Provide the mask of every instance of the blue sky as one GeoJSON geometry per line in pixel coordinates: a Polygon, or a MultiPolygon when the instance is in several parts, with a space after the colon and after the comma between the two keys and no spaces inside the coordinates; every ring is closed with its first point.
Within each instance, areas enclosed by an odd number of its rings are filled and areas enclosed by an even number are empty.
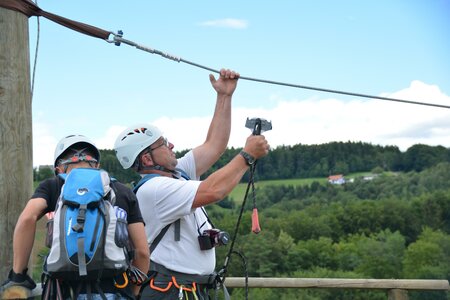
{"type": "MultiPolygon", "coordinates": [[[[344,91],[450,105],[450,17],[450,0],[346,1],[143,1],[99,1],[73,0],[57,1],[41,0],[37,3],[43,10],[111,31],[123,30],[126,39],[214,69],[224,67],[233,69],[248,77],[344,91]]],[[[209,82],[208,71],[141,51],[127,45],[118,46],[75,32],[41,17],[40,34],[33,102],[34,165],[52,164],[54,147],[59,139],[69,134],[77,133],[87,135],[101,148],[112,148],[116,136],[123,128],[136,123],[147,122],[159,125],[178,150],[191,148],[203,142],[215,103],[215,93],[209,82]]],[[[360,141],[383,145],[397,145],[402,151],[417,143],[450,147],[450,109],[412,105],[333,94],[240,80],[233,101],[233,124],[229,146],[241,147],[250,131],[244,127],[246,117],[262,117],[273,121],[273,131],[265,133],[271,145],[317,144],[335,141],[360,141]]],[[[38,20],[32,16],[29,20],[31,68],[34,62],[38,20]]]]}

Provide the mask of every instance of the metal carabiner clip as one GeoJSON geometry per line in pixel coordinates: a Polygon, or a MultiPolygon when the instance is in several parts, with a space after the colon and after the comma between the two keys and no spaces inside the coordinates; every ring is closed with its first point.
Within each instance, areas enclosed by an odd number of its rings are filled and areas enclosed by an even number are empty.
{"type": "Polygon", "coordinates": [[[122,276],[124,280],[124,283],[122,284],[117,283],[115,279],[114,278],[114,283],[115,287],[120,288],[118,289],[122,289],[125,288],[128,284],[128,278],[126,272],[124,272],[123,271],[122,276]]]}

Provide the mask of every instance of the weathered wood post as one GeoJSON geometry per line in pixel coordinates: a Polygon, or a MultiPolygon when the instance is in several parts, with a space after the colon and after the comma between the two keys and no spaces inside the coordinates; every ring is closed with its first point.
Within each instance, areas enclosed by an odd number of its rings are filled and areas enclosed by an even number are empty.
{"type": "Polygon", "coordinates": [[[388,300],[407,300],[409,299],[407,290],[397,289],[390,289],[392,290],[388,290],[388,300]]]}
{"type": "Polygon", "coordinates": [[[0,7],[0,282],[6,279],[7,273],[12,266],[13,253],[12,248],[12,237],[16,221],[25,204],[32,192],[33,169],[32,164],[32,110],[30,90],[29,36],[28,31],[28,17],[20,13],[0,7]]]}

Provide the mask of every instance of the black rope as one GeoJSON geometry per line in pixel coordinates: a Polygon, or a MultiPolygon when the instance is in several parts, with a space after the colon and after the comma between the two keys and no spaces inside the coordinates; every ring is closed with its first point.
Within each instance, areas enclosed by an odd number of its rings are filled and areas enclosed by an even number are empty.
{"type": "MultiPolygon", "coordinates": [[[[416,101],[400,99],[388,97],[384,97],[365,94],[352,92],[349,92],[331,89],[315,87],[303,85],[287,83],[269,80],[253,78],[252,77],[240,76],[239,79],[271,84],[291,87],[312,90],[323,92],[339,94],[374,99],[397,102],[402,103],[436,107],[441,108],[445,108],[450,109],[450,106],[446,105],[416,101]]],[[[118,34],[114,34],[114,40],[107,42],[113,43],[117,46],[119,46],[123,43],[127,44],[136,48],[153,54],[157,54],[165,58],[184,63],[219,74],[220,71],[197,63],[186,60],[180,57],[175,56],[155,49],[140,45],[136,43],[122,38],[123,33],[119,30],[118,34]]]]}
{"type": "Polygon", "coordinates": [[[248,273],[246,261],[245,257],[242,253],[233,250],[237,236],[243,213],[248,196],[249,191],[252,186],[254,187],[254,178],[255,168],[250,168],[249,180],[244,197],[238,218],[235,228],[231,244],[223,266],[221,270],[219,270],[218,275],[222,277],[222,283],[224,284],[225,282],[228,264],[230,263],[231,259],[231,254],[236,254],[240,256],[243,261],[245,276],[245,289],[246,299],[248,299],[248,273]]]}
{"type": "Polygon", "coordinates": [[[245,299],[248,299],[249,290],[248,279],[248,274],[247,261],[245,256],[241,252],[237,251],[233,251],[233,254],[236,254],[241,258],[244,272],[245,284],[245,299]]]}

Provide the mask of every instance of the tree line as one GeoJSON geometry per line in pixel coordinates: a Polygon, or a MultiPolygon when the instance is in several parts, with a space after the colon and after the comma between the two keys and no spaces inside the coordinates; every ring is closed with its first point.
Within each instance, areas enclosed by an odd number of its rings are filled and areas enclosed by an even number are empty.
{"type": "MultiPolygon", "coordinates": [[[[251,233],[252,200],[248,203],[237,234],[235,247],[246,259],[246,270],[251,277],[337,278],[416,279],[441,279],[450,280],[450,194],[450,162],[443,162],[420,172],[413,171],[397,173],[393,175],[381,175],[370,181],[361,178],[341,186],[316,182],[303,186],[283,185],[256,187],[256,198],[262,232],[257,235],[251,233]]],[[[387,299],[384,291],[291,289],[250,289],[251,299],[387,299]]],[[[235,199],[230,199],[235,207],[226,208],[216,205],[208,207],[208,212],[217,227],[230,233],[234,232],[240,208],[235,199]]],[[[410,299],[448,299],[448,292],[409,292],[410,299]]],[[[234,256],[228,269],[228,276],[244,276],[244,266],[239,256],[234,256]]],[[[224,262],[228,249],[220,246],[217,250],[219,268],[224,262]]],[[[243,298],[243,290],[232,291],[238,300],[243,298]]]]}
{"type": "MultiPolygon", "coordinates": [[[[432,146],[420,144],[413,145],[404,152],[400,151],[397,146],[381,146],[368,143],[350,142],[333,142],[324,144],[310,145],[279,146],[273,149],[268,156],[258,162],[256,175],[259,180],[301,178],[326,177],[333,174],[343,174],[372,171],[376,168],[380,170],[398,172],[420,171],[433,166],[440,162],[450,162],[450,150],[442,146],[432,146]]],[[[115,156],[114,150],[100,150],[101,156],[101,167],[108,171],[111,175],[121,182],[130,183],[140,178],[133,170],[123,170],[115,156]]],[[[221,157],[205,175],[205,177],[227,164],[242,148],[228,148],[221,157]]],[[[43,166],[34,169],[34,181],[40,181],[53,175],[53,171],[47,166],[43,166]]],[[[177,157],[183,155],[187,150],[176,152],[177,157]]]]}
{"type": "MultiPolygon", "coordinates": [[[[357,142],[335,142],[321,145],[308,145],[282,146],[272,150],[268,156],[257,163],[257,180],[322,177],[339,173],[343,174],[381,170],[380,175],[369,181],[359,178],[340,186],[315,182],[305,185],[279,185],[259,187],[256,181],[256,200],[259,211],[262,231],[259,235],[251,234],[251,198],[245,208],[241,224],[237,232],[235,248],[245,259],[245,265],[239,256],[232,256],[227,276],[242,276],[247,272],[249,276],[262,277],[359,278],[450,279],[450,179],[450,150],[440,146],[415,145],[403,152],[393,146],[384,147],[357,142]]],[[[387,299],[384,291],[292,289],[250,289],[250,299],[387,299]]],[[[209,215],[217,227],[233,235],[240,210],[241,199],[228,198],[207,208],[209,215]]],[[[121,169],[113,150],[101,150],[103,168],[120,181],[127,183],[135,182],[140,178],[133,171],[121,169]]],[[[448,299],[448,292],[409,292],[410,299],[448,299]]],[[[220,168],[241,150],[232,148],[226,151],[210,172],[220,168]]],[[[217,247],[217,268],[221,268],[228,250],[228,246],[217,247]]],[[[231,291],[235,299],[243,299],[244,289],[236,289],[231,291]]],[[[37,175],[45,173],[40,168],[37,175]]]]}

